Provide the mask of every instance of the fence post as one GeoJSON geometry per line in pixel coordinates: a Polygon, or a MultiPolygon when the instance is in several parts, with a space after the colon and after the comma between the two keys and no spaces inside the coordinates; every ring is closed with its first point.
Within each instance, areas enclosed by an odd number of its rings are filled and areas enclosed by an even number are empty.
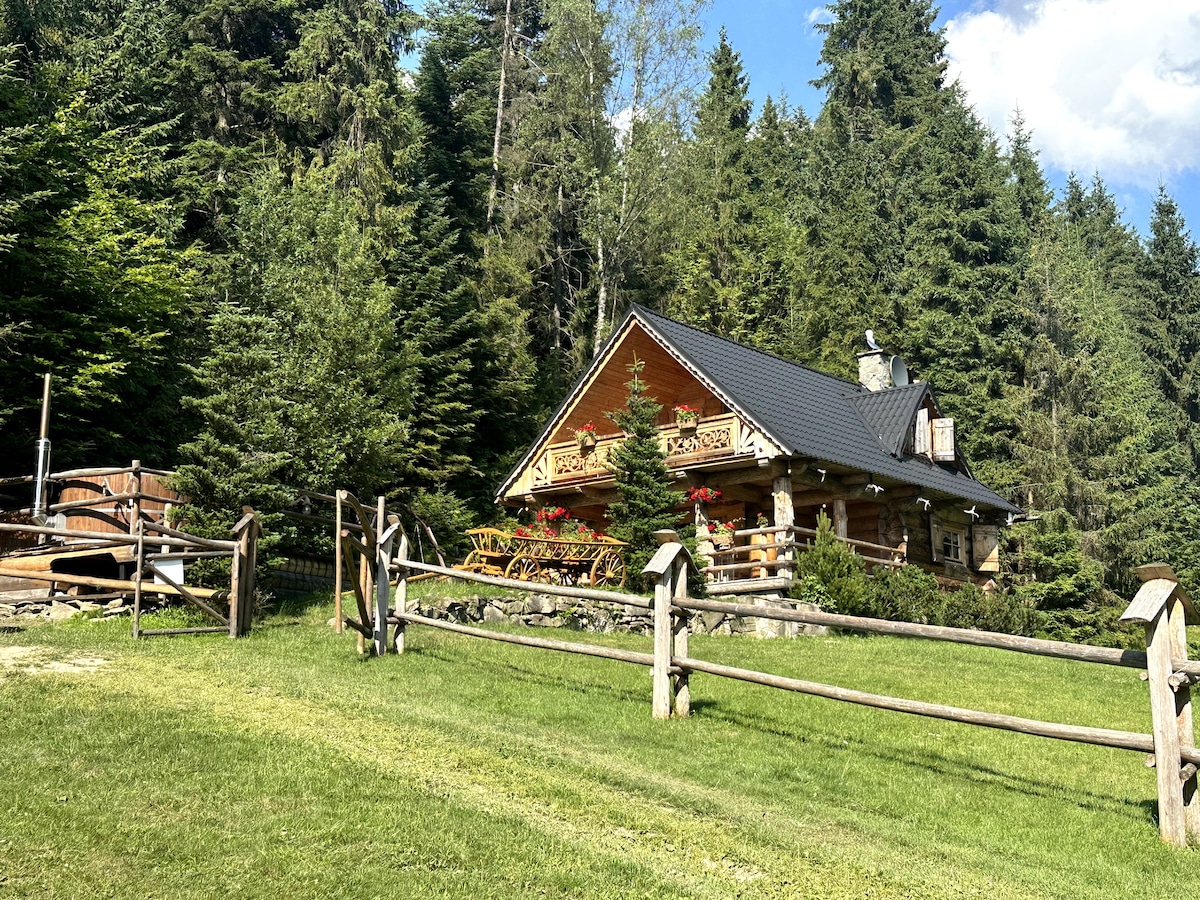
{"type": "Polygon", "coordinates": [[[653,660],[652,714],[654,718],[669,718],[671,714],[672,688],[670,680],[670,661],[672,644],[671,602],[673,591],[673,567],[668,566],[665,570],[657,574],[654,593],[653,621],[654,625],[653,660]]]}
{"type": "Polygon", "coordinates": [[[229,613],[229,637],[236,638],[248,633],[251,626],[253,610],[253,598],[256,580],[256,547],[261,528],[253,509],[245,505],[243,517],[231,530],[237,542],[237,548],[234,552],[231,570],[231,595],[229,613]]]}
{"type": "MultiPolygon", "coordinates": [[[[376,532],[372,527],[369,515],[356,511],[362,527],[363,542],[366,549],[359,557],[359,576],[360,592],[364,600],[364,606],[366,613],[370,613],[369,605],[374,588],[372,580],[372,570],[369,555],[376,532]]],[[[357,637],[358,650],[362,654],[368,653],[365,636],[360,632],[357,637]]],[[[363,624],[364,628],[375,629],[375,623],[368,621],[364,618],[363,624]]],[[[383,523],[379,521],[380,530],[382,530],[383,523]]]]}
{"type": "Polygon", "coordinates": [[[388,611],[390,595],[390,582],[389,569],[392,539],[399,526],[397,516],[388,517],[389,526],[384,530],[386,511],[386,498],[380,495],[377,502],[377,529],[375,551],[376,555],[375,576],[375,592],[376,604],[374,628],[374,651],[377,656],[384,656],[387,652],[388,620],[388,611]]]}
{"type": "MultiPolygon", "coordinates": [[[[141,461],[134,459],[131,464],[130,481],[132,485],[134,496],[129,502],[130,515],[128,532],[131,536],[136,534],[136,523],[140,521],[141,515],[142,480],[141,461]]],[[[117,513],[114,509],[114,518],[117,513]]]]}
{"type": "MultiPolygon", "coordinates": [[[[402,613],[407,611],[407,581],[410,571],[406,564],[408,559],[409,547],[407,535],[402,530],[396,561],[398,566],[397,573],[397,583],[394,600],[396,612],[402,613]]],[[[393,649],[396,654],[404,654],[407,622],[403,619],[398,619],[393,638],[393,649]]]]}
{"type": "Polygon", "coordinates": [[[133,574],[134,586],[134,601],[132,615],[132,637],[136,639],[141,636],[140,622],[142,605],[142,579],[145,566],[145,540],[143,523],[139,520],[137,524],[137,535],[138,541],[136,545],[135,570],[133,574]]]}
{"type": "Polygon", "coordinates": [[[341,532],[342,533],[343,491],[339,489],[335,493],[335,531],[334,535],[335,565],[334,603],[335,607],[335,634],[341,634],[343,630],[343,611],[342,606],[343,580],[343,558],[341,532]]]}
{"type": "MultiPolygon", "coordinates": [[[[690,613],[680,608],[673,617],[672,631],[673,635],[671,655],[686,658],[688,654],[689,623],[690,613]]],[[[674,701],[674,714],[679,717],[686,717],[690,715],[690,696],[689,675],[688,671],[680,671],[673,677],[674,701]]],[[[673,575],[674,585],[673,598],[685,600],[688,598],[688,562],[686,553],[677,555],[673,575]]]]}
{"type": "Polygon", "coordinates": [[[1200,807],[1196,795],[1196,774],[1183,768],[1180,749],[1193,744],[1189,684],[1173,677],[1172,650],[1179,657],[1179,644],[1186,656],[1186,623],[1200,623],[1195,610],[1170,566],[1155,564],[1140,567],[1137,571],[1144,582],[1120,620],[1144,623],[1146,634],[1148,683],[1151,705],[1160,835],[1163,840],[1179,847],[1186,847],[1189,836],[1200,839],[1200,807]]]}
{"type": "Polygon", "coordinates": [[[677,715],[687,715],[690,705],[690,695],[687,688],[686,674],[672,679],[670,670],[673,658],[677,653],[687,655],[686,613],[681,610],[682,626],[677,629],[672,603],[676,597],[686,597],[686,581],[689,570],[695,570],[694,562],[672,529],[654,532],[660,546],[643,570],[643,574],[653,577],[655,584],[653,612],[654,632],[652,715],[656,718],[670,718],[673,706],[677,715]],[[679,688],[683,688],[682,703],[677,692],[679,688]]]}
{"type": "MultiPolygon", "coordinates": [[[[1185,832],[1190,841],[1200,844],[1200,797],[1196,767],[1192,766],[1190,772],[1181,773],[1185,832]]],[[[1195,746],[1190,682],[1185,679],[1172,679],[1172,685],[1175,689],[1175,703],[1180,746],[1190,748],[1195,746]]],[[[1188,651],[1186,627],[1188,623],[1186,604],[1176,595],[1171,605],[1168,623],[1172,661],[1184,662],[1188,661],[1188,651]]]]}

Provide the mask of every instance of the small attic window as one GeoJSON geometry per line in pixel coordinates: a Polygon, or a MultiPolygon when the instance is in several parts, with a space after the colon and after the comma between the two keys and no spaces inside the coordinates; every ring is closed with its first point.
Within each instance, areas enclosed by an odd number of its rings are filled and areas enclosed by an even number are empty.
{"type": "Polygon", "coordinates": [[[955,463],[957,459],[955,432],[955,420],[951,418],[931,418],[929,407],[923,407],[917,411],[913,426],[910,444],[913,455],[924,455],[937,462],[955,463]]]}
{"type": "Polygon", "coordinates": [[[954,463],[956,459],[955,434],[955,420],[951,418],[938,418],[931,421],[931,432],[932,456],[935,461],[954,463]]]}

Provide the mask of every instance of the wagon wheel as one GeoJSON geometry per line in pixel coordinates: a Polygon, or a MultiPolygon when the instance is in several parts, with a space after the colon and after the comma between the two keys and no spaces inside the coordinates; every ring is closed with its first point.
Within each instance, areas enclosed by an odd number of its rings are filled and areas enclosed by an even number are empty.
{"type": "Polygon", "coordinates": [[[524,581],[541,581],[541,566],[535,558],[524,555],[518,555],[507,566],[504,573],[504,577],[524,581]]]}
{"type": "Polygon", "coordinates": [[[617,550],[605,550],[597,558],[591,569],[591,582],[593,586],[601,586],[608,585],[623,586],[625,582],[625,564],[622,556],[617,550]]]}
{"type": "Polygon", "coordinates": [[[461,568],[470,571],[481,571],[485,563],[484,555],[478,550],[474,549],[469,552],[461,565],[461,568]]]}
{"type": "Polygon", "coordinates": [[[569,569],[556,567],[544,569],[540,579],[543,583],[567,586],[573,585],[575,582],[573,574],[569,569]]]}

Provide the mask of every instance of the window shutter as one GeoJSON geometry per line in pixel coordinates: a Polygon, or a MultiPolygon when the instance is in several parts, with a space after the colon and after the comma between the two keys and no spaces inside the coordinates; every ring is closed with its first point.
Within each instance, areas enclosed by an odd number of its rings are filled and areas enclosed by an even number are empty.
{"type": "Polygon", "coordinates": [[[930,428],[929,409],[921,408],[917,412],[914,430],[913,455],[929,455],[931,451],[930,444],[930,428]]]}
{"type": "Polygon", "coordinates": [[[931,557],[933,563],[940,563],[944,561],[944,547],[943,549],[944,538],[943,529],[939,519],[934,515],[930,514],[930,534],[932,550],[931,557]]]}
{"type": "Polygon", "coordinates": [[[932,429],[933,459],[939,462],[955,462],[955,442],[954,419],[950,418],[939,418],[932,421],[932,429]]]}
{"type": "Polygon", "coordinates": [[[999,527],[994,525],[974,525],[972,532],[972,559],[976,569],[982,572],[999,572],[999,527]]]}

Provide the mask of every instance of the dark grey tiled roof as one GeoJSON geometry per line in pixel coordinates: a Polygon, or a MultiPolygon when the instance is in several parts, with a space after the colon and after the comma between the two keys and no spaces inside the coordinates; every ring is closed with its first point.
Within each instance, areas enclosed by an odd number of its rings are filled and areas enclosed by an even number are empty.
{"type": "Polygon", "coordinates": [[[1020,512],[1017,508],[973,478],[920,457],[901,455],[901,439],[928,385],[916,385],[872,393],[856,384],[698,330],[634,305],[629,311],[664,338],[727,399],[765,429],[790,455],[813,458],[916,486],[924,487],[1005,511],[1020,512]]]}
{"type": "Polygon", "coordinates": [[[928,384],[916,383],[881,391],[864,391],[856,393],[850,399],[879,440],[882,447],[890,453],[898,454],[903,451],[909,428],[922,401],[929,392],[928,384]]]}

